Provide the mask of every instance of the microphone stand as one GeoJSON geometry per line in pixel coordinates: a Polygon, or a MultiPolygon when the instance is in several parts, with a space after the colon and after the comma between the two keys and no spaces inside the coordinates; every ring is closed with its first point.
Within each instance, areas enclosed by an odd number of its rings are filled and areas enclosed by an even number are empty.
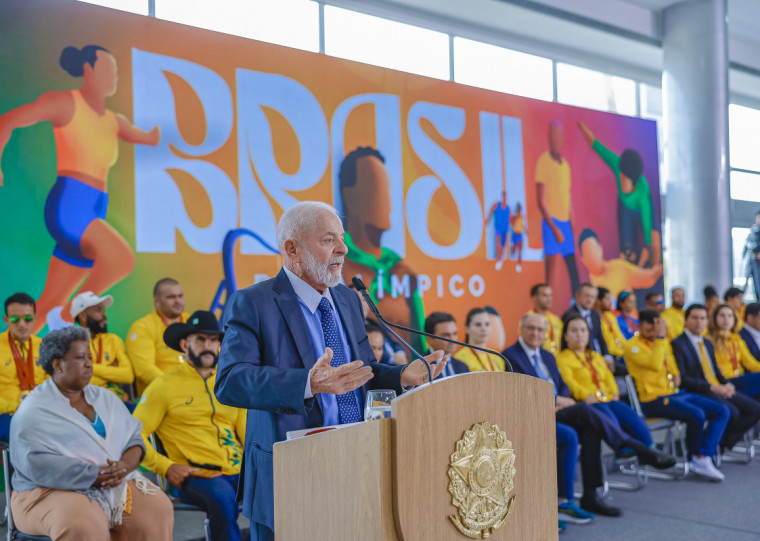
{"type": "Polygon", "coordinates": [[[373,314],[377,317],[379,322],[384,326],[386,330],[390,333],[406,347],[415,358],[412,362],[417,359],[421,360],[426,368],[428,376],[428,381],[432,383],[432,373],[430,369],[429,363],[425,360],[423,356],[404,340],[389,326],[387,321],[383,318],[374,302],[372,300],[368,292],[366,287],[359,277],[353,277],[352,282],[357,291],[361,294],[373,314]]]}
{"type": "Polygon", "coordinates": [[[352,280],[353,285],[361,294],[372,312],[385,327],[408,348],[411,350],[411,347],[398,337],[396,333],[388,327],[394,327],[401,330],[459,345],[488,353],[494,354],[504,360],[509,372],[514,372],[511,362],[502,354],[494,350],[480,347],[436,335],[389,322],[380,313],[377,307],[369,295],[366,287],[361,279],[356,275],[352,280]]]}

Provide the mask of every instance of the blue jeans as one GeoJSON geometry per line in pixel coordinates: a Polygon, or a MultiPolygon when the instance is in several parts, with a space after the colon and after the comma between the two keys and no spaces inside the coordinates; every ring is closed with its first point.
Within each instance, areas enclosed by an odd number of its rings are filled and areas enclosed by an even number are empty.
{"type": "Polygon", "coordinates": [[[604,413],[623,429],[623,431],[647,446],[651,446],[653,443],[649,429],[645,421],[629,406],[620,401],[614,400],[606,403],[596,403],[592,405],[604,413]]]}
{"type": "Polygon", "coordinates": [[[687,424],[687,446],[690,456],[702,455],[711,456],[717,454],[717,449],[731,416],[731,411],[726,405],[698,394],[681,392],[677,394],[659,398],[655,400],[641,403],[642,410],[647,417],[657,417],[681,421],[687,424]],[[704,429],[705,420],[709,421],[708,428],[704,429]]]}
{"type": "Polygon", "coordinates": [[[180,491],[180,501],[202,508],[207,513],[212,539],[222,541],[241,541],[241,534],[237,521],[238,515],[237,488],[239,475],[227,476],[223,475],[215,478],[205,478],[192,476],[187,478],[180,491]]]}
{"type": "Polygon", "coordinates": [[[9,433],[11,420],[12,416],[8,413],[0,415],[0,440],[9,441],[9,433]]]}
{"type": "Polygon", "coordinates": [[[574,487],[576,468],[578,457],[578,447],[579,443],[578,436],[575,430],[569,426],[558,422],[556,426],[557,455],[558,475],[558,497],[572,500],[574,496],[574,487]]]}

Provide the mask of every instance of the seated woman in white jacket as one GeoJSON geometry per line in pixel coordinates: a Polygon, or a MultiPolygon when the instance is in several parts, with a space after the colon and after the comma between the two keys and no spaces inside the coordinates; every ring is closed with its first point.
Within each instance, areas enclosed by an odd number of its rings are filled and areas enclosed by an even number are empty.
{"type": "Polygon", "coordinates": [[[51,377],[25,398],[12,420],[10,432],[10,452],[15,471],[12,479],[13,491],[11,506],[16,525],[23,533],[48,536],[57,541],[101,541],[109,539],[168,541],[172,539],[173,507],[166,495],[136,471],[145,451],[141,435],[141,423],[130,415],[122,401],[107,389],[91,385],[92,367],[88,330],[78,327],[71,327],[49,333],[41,342],[39,363],[51,377]]]}

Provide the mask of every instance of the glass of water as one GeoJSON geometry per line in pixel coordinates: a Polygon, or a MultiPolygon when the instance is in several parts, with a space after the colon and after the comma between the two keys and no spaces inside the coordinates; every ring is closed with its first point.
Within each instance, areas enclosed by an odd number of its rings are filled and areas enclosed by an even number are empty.
{"type": "Polygon", "coordinates": [[[391,401],[396,398],[396,393],[392,390],[372,390],[367,393],[365,410],[364,415],[365,420],[371,420],[391,417],[391,401]]]}

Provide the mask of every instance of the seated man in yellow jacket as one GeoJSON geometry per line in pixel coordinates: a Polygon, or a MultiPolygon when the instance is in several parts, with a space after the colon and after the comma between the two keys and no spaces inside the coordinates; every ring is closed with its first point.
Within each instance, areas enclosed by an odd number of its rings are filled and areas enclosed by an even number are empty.
{"type": "Polygon", "coordinates": [[[153,301],[155,310],[134,322],[129,329],[126,342],[128,354],[133,364],[136,378],[137,394],[141,395],[146,386],[155,379],[179,365],[179,355],[164,342],[163,335],[166,328],[171,324],[177,322],[187,322],[188,315],[184,310],[184,297],[181,285],[175,280],[171,278],[163,278],[155,284],[153,292],[153,301]]]}
{"type": "Polygon", "coordinates": [[[89,291],[78,294],[72,301],[70,313],[76,324],[90,330],[90,351],[92,358],[92,373],[90,384],[107,388],[113,392],[125,402],[131,412],[134,408],[134,404],[129,401],[129,397],[122,387],[123,384],[131,384],[134,379],[132,365],[126,353],[124,342],[118,335],[108,332],[106,308],[113,304],[113,297],[109,294],[99,298],[95,293],[89,291]]]}
{"type": "Polygon", "coordinates": [[[669,342],[666,338],[667,326],[657,311],[647,309],[639,313],[639,333],[624,344],[624,358],[630,375],[634,379],[642,411],[646,417],[657,417],[682,421],[687,425],[686,443],[690,458],[689,467],[691,472],[714,481],[723,481],[724,474],[715,467],[711,457],[717,454],[719,444],[730,418],[730,410],[724,405],[703,395],[679,390],[681,376],[669,342]]]}
{"type": "Polygon", "coordinates": [[[9,328],[0,335],[0,440],[8,441],[11,418],[21,402],[37,385],[42,383],[48,376],[38,363],[40,339],[32,333],[36,317],[36,304],[32,297],[24,293],[16,293],[5,300],[4,307],[5,313],[3,320],[9,328]]]}
{"type": "Polygon", "coordinates": [[[242,537],[237,523],[238,509],[236,494],[243,454],[243,446],[246,424],[246,410],[221,405],[213,394],[221,335],[217,319],[212,312],[196,311],[189,318],[187,323],[174,323],[165,330],[164,339],[169,347],[184,354],[186,360],[177,367],[154,380],[146,389],[134,413],[143,425],[142,434],[146,444],[146,453],[142,466],[165,477],[179,490],[180,500],[204,509],[209,519],[212,539],[238,541],[242,537]],[[159,454],[149,443],[148,438],[152,433],[156,434],[163,445],[166,456],[159,454]]]}

